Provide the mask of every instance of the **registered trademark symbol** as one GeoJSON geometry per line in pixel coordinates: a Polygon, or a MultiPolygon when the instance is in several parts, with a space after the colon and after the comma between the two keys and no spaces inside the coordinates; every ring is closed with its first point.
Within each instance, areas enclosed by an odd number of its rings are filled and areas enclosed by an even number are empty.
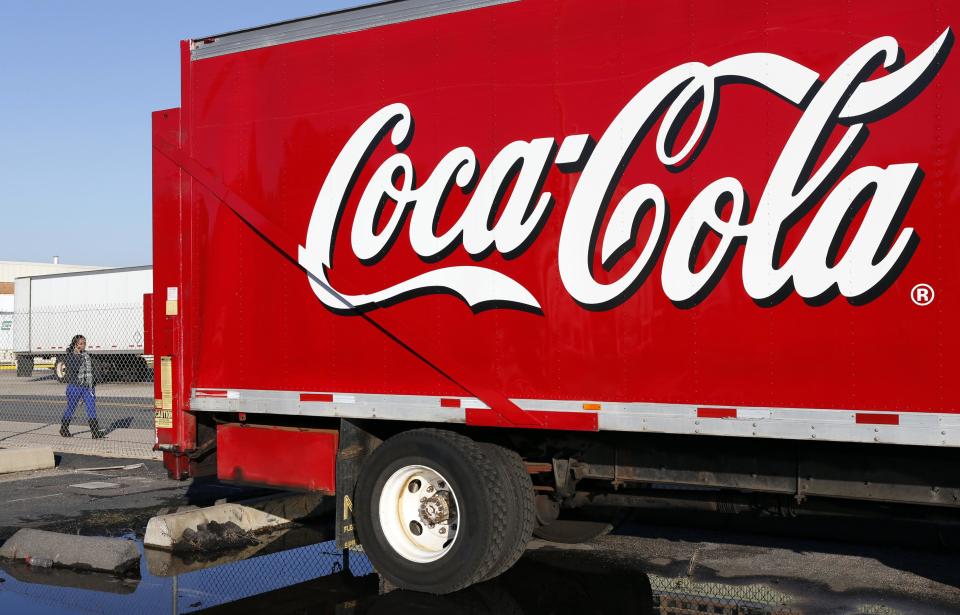
{"type": "Polygon", "coordinates": [[[919,306],[925,306],[930,304],[933,302],[935,295],[934,289],[929,284],[921,283],[914,286],[911,291],[911,298],[914,303],[919,306]]]}

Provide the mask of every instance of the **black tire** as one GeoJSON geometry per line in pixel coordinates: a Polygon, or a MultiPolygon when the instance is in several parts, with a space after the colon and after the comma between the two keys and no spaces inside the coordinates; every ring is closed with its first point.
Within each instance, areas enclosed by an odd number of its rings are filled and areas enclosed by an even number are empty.
{"type": "Polygon", "coordinates": [[[34,356],[17,356],[16,360],[17,362],[17,377],[28,377],[32,376],[34,368],[34,356]]]}
{"type": "Polygon", "coordinates": [[[604,522],[564,519],[560,519],[534,529],[533,534],[540,539],[563,544],[572,544],[585,543],[607,534],[614,529],[613,524],[604,522]]]}
{"type": "Polygon", "coordinates": [[[503,530],[513,532],[505,537],[505,547],[498,562],[494,564],[492,570],[484,580],[495,578],[510,568],[524,553],[532,537],[536,521],[536,515],[533,486],[530,476],[522,459],[516,452],[497,445],[485,443],[480,445],[493,457],[499,458],[499,462],[505,473],[513,494],[512,508],[516,511],[520,522],[503,530]]]}
{"type": "Polygon", "coordinates": [[[93,374],[94,384],[98,384],[114,380],[116,380],[115,373],[115,366],[113,358],[108,356],[91,355],[91,363],[93,374]]]}
{"type": "Polygon", "coordinates": [[[66,383],[66,369],[65,360],[64,356],[60,355],[55,358],[53,371],[56,378],[60,383],[66,383]]]}
{"type": "Polygon", "coordinates": [[[131,382],[140,382],[146,380],[149,374],[149,369],[145,359],[141,356],[132,356],[130,361],[126,362],[125,379],[131,382]]]}
{"type": "Polygon", "coordinates": [[[353,512],[357,537],[374,567],[387,581],[400,588],[436,594],[446,594],[482,581],[503,558],[503,550],[515,550],[515,545],[506,545],[506,535],[516,536],[518,532],[512,527],[522,522],[513,506],[514,495],[499,458],[471,439],[456,433],[433,429],[418,429],[397,434],[384,442],[364,461],[356,487],[353,512]],[[429,562],[416,562],[401,555],[389,543],[380,522],[379,501],[388,480],[399,469],[413,465],[426,466],[443,476],[456,497],[458,525],[456,540],[440,558],[429,562]]]}

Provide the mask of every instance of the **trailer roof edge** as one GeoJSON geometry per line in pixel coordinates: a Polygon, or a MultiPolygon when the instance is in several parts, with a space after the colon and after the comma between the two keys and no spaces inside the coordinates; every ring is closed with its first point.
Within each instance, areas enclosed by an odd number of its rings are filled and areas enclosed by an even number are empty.
{"type": "Polygon", "coordinates": [[[191,60],[198,60],[292,42],[369,29],[386,25],[513,2],[520,0],[389,0],[241,30],[190,40],[191,60]]]}
{"type": "Polygon", "coordinates": [[[153,265],[142,265],[138,266],[116,267],[64,272],[48,274],[43,274],[23,276],[16,276],[14,280],[29,278],[30,279],[44,279],[51,278],[70,277],[95,274],[115,273],[142,270],[149,270],[153,268],[153,265]]]}

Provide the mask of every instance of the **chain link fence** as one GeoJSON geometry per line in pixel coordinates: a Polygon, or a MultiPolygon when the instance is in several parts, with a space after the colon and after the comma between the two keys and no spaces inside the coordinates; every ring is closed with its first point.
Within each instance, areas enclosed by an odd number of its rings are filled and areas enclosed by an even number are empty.
{"type": "Polygon", "coordinates": [[[112,304],[72,307],[68,309],[46,308],[17,312],[0,316],[0,447],[48,445],[58,452],[71,452],[130,458],[160,458],[153,450],[153,358],[144,354],[143,305],[112,304]],[[69,346],[76,335],[84,336],[91,367],[94,387],[81,387],[76,384],[76,364],[68,360],[69,346]]]}
{"type": "Polygon", "coordinates": [[[653,597],[654,612],[658,615],[800,615],[803,611],[791,606],[795,597],[762,584],[750,584],[738,585],[709,582],[695,582],[686,577],[673,578],[650,574],[649,578],[653,597]]]}

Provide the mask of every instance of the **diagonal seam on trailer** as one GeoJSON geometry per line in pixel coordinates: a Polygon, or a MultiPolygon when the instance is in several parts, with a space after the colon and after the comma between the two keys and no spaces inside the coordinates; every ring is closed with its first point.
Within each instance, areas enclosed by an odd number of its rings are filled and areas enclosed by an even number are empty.
{"type": "Polygon", "coordinates": [[[368,313],[354,306],[334,289],[325,284],[321,277],[298,261],[296,248],[298,244],[287,236],[286,232],[242,197],[232,191],[211,172],[196,160],[188,156],[180,149],[154,133],[153,148],[202,185],[237,216],[296,266],[303,270],[328,291],[336,296],[358,316],[420,360],[449,380],[483,402],[510,426],[543,427],[543,423],[539,418],[520,408],[502,393],[490,387],[474,382],[462,367],[448,362],[443,368],[382,325],[368,313]]]}

